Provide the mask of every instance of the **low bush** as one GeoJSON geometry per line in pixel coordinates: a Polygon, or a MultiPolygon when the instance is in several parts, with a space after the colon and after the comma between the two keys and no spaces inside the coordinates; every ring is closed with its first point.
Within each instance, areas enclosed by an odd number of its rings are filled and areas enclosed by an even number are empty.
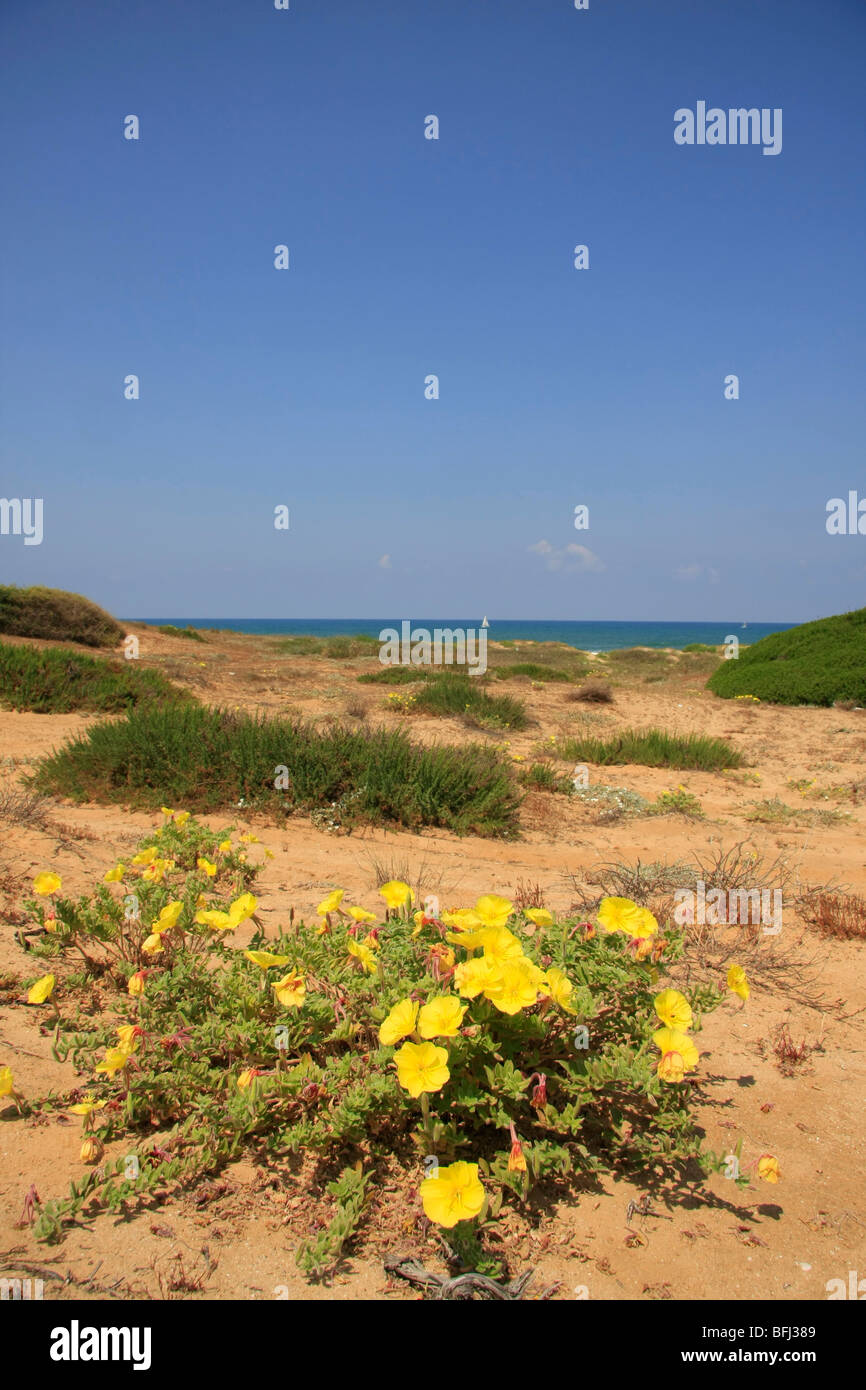
{"type": "Polygon", "coordinates": [[[707,688],[723,698],[750,698],[787,705],[809,704],[827,707],[843,701],[854,701],[859,706],[866,706],[866,607],[851,612],[815,621],[765,637],[741,651],[738,658],[724,661],[708,680],[707,688]]]}
{"type": "Polygon", "coordinates": [[[740,766],[743,760],[741,755],[721,739],[703,735],[674,735],[658,729],[639,730],[625,729],[607,739],[586,736],[570,737],[559,741],[556,746],[556,756],[567,760],[605,765],[639,764],[647,766],[708,771],[740,766]]]}
{"type": "Polygon", "coordinates": [[[192,697],[172,684],[159,672],[125,660],[102,660],[65,648],[37,648],[0,643],[0,703],[17,710],[45,713],[63,713],[78,710],[85,710],[107,713],[127,710],[146,703],[188,701],[192,697]]]}
{"type": "Polygon", "coordinates": [[[110,614],[81,595],[65,591],[38,586],[32,587],[0,586],[0,633],[28,638],[74,642],[93,647],[115,647],[124,635],[124,629],[110,614]]]}

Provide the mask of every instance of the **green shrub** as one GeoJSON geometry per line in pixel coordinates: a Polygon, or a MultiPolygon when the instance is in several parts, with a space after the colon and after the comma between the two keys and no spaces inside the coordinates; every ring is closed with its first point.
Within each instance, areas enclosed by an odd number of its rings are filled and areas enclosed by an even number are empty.
{"type": "Polygon", "coordinates": [[[170,624],[158,626],[157,630],[161,633],[167,635],[187,638],[201,643],[207,641],[200,632],[190,627],[181,628],[170,624]]]}
{"type": "Polygon", "coordinates": [[[507,680],[514,676],[522,676],[541,681],[562,682],[569,682],[572,678],[564,669],[531,662],[525,662],[496,668],[496,674],[500,680],[507,680]]]}
{"type": "Polygon", "coordinates": [[[568,777],[556,774],[547,763],[534,763],[519,774],[519,780],[525,785],[538,790],[543,790],[572,796],[574,792],[573,780],[568,777]]]}
{"type": "Polygon", "coordinates": [[[71,649],[57,648],[40,649],[0,643],[0,702],[14,709],[45,713],[62,713],[78,710],[88,710],[106,713],[128,710],[140,704],[158,701],[189,701],[192,697],[170,683],[159,671],[139,667],[136,662],[121,660],[108,661],[89,657],[71,649]]]}
{"type": "Polygon", "coordinates": [[[711,770],[740,766],[743,760],[741,755],[721,739],[700,735],[673,735],[657,728],[641,731],[626,729],[607,739],[582,736],[563,739],[555,747],[556,756],[572,761],[599,764],[638,764],[657,767],[663,766],[680,769],[711,770]]]}
{"type": "Polygon", "coordinates": [[[726,699],[749,696],[759,700],[788,705],[809,704],[828,707],[838,701],[853,700],[860,706],[866,706],[866,607],[851,612],[815,621],[765,637],[741,651],[738,658],[723,661],[707,682],[707,688],[726,699]]]}
{"type": "Polygon", "coordinates": [[[529,722],[523,702],[510,696],[492,696],[478,684],[481,677],[456,674],[443,674],[427,681],[415,699],[415,709],[434,715],[463,717],[465,721],[478,727],[519,730],[524,729],[529,722]]]}
{"type": "Polygon", "coordinates": [[[0,633],[22,637],[73,642],[95,647],[115,647],[124,635],[124,630],[112,616],[86,598],[70,592],[42,587],[21,588],[14,586],[0,586],[0,633]]]}
{"type": "Polygon", "coordinates": [[[207,812],[243,805],[288,813],[300,809],[312,810],[343,801],[343,824],[390,821],[409,826],[432,825],[479,835],[514,835],[519,801],[509,769],[495,749],[483,745],[418,747],[400,730],[318,730],[296,721],[217,710],[189,704],[135,710],[122,721],[96,725],[40,764],[34,777],[41,788],[76,799],[128,804],[153,810],[164,803],[207,812]]]}

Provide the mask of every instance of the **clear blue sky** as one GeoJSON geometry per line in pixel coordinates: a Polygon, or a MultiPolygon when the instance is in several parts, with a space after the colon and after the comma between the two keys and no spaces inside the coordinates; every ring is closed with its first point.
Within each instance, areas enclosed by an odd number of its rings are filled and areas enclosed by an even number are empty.
{"type": "Polygon", "coordinates": [[[866,536],[828,536],[826,500],[865,487],[863,78],[866,18],[863,0],[594,0],[580,13],[569,0],[293,0],[287,13],[265,0],[3,0],[2,316],[0,496],[44,498],[44,543],[0,535],[0,579],[83,591],[121,616],[339,617],[489,614],[501,618],[802,620],[866,603],[866,536]],[[702,100],[719,107],[783,108],[783,152],[766,157],[758,146],[676,146],[673,112],[702,100]],[[590,270],[573,269],[575,244],[590,246],[590,270]],[[274,530],[273,508],[289,505],[291,530],[274,530]],[[726,374],[740,376],[740,400],[723,399],[726,374]],[[140,376],[141,399],[124,400],[126,374],[140,376]],[[126,115],[140,117],[140,140],[122,138],[126,115]],[[278,243],[290,246],[290,270],[272,267],[278,243]],[[590,530],[574,531],[578,503],[590,506],[590,530]],[[424,116],[439,116],[440,140],[424,139],[424,116]],[[440,400],[424,399],[424,378],[439,375],[440,400]]]}

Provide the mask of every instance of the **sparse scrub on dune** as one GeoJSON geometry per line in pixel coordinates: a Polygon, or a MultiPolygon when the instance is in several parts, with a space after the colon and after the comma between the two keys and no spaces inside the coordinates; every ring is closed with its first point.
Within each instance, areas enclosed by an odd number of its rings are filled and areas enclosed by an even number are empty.
{"type": "Polygon", "coordinates": [[[479,677],[444,674],[426,682],[414,698],[414,709],[433,715],[458,717],[471,726],[483,728],[521,730],[527,727],[529,721],[523,701],[510,696],[491,695],[478,684],[479,677]]]}
{"type": "Polygon", "coordinates": [[[0,703],[17,710],[41,713],[63,713],[79,709],[107,713],[122,711],[144,703],[190,700],[188,693],[171,684],[161,672],[123,660],[105,660],[62,648],[37,648],[0,643],[0,703]]]}
{"type": "Polygon", "coordinates": [[[535,662],[523,662],[510,665],[497,666],[495,675],[501,680],[507,680],[513,677],[523,677],[542,682],[569,682],[573,677],[564,669],[535,662]]]}
{"type": "Polygon", "coordinates": [[[345,660],[374,656],[378,653],[380,646],[378,639],[368,635],[337,635],[322,638],[309,635],[296,635],[272,640],[271,650],[283,655],[320,655],[330,659],[345,660]]]}
{"type": "Polygon", "coordinates": [[[125,720],[97,725],[41,763],[35,773],[37,788],[79,800],[91,799],[152,809],[162,804],[183,804],[200,811],[212,811],[243,804],[282,814],[325,806],[352,794],[352,822],[394,822],[408,826],[437,825],[462,833],[509,835],[516,833],[518,798],[508,768],[495,749],[484,745],[417,747],[402,730],[347,730],[337,726],[322,732],[300,722],[177,704],[133,710],[125,720]]]}
{"type": "Polygon", "coordinates": [[[575,790],[571,779],[565,776],[557,775],[547,763],[533,763],[519,774],[519,780],[523,785],[538,790],[542,790],[571,796],[575,790]]]}
{"type": "Polygon", "coordinates": [[[203,644],[207,640],[199,631],[188,626],[184,628],[171,624],[157,626],[157,630],[162,634],[166,635],[186,638],[203,644]]]}
{"type": "Polygon", "coordinates": [[[814,890],[803,895],[799,902],[799,909],[804,921],[821,935],[844,939],[866,939],[866,898],[860,895],[839,891],[814,890]]]}
{"type": "Polygon", "coordinates": [[[614,702],[613,690],[609,683],[603,680],[593,678],[585,682],[578,690],[567,692],[566,698],[571,701],[594,704],[609,704],[614,702]]]}
{"type": "Polygon", "coordinates": [[[93,647],[115,647],[124,635],[124,630],[114,618],[94,603],[78,594],[39,586],[24,588],[13,586],[0,586],[0,633],[28,638],[74,642],[93,647]]]}
{"type": "Polygon", "coordinates": [[[587,736],[566,737],[556,744],[555,755],[567,760],[602,765],[636,764],[654,767],[667,767],[686,770],[715,770],[740,766],[743,761],[742,755],[721,739],[699,734],[677,735],[658,729],[638,730],[626,729],[606,739],[587,736]]]}

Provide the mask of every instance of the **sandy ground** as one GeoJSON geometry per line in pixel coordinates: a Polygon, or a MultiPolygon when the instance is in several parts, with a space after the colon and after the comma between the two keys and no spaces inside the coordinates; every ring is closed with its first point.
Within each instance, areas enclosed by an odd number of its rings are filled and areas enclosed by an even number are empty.
{"type": "MultiPolygon", "coordinates": [[[[708,1018],[701,1036],[703,1096],[698,1115],[711,1149],[728,1151],[742,1138],[745,1164],[770,1151],[781,1160],[782,1182],[741,1191],[723,1177],[679,1189],[612,1181],[499,1224],[514,1264],[536,1270],[535,1290],[557,1284],[557,1299],[826,1299],[826,1282],[866,1268],[863,1100],[866,1093],[866,943],[817,936],[786,904],[779,949],[789,966],[776,980],[754,987],[749,1004],[727,1003],[708,1018]],[[771,1048],[770,1035],[782,1022],[811,1048],[806,1060],[785,1076],[771,1048]],[[644,1202],[645,1212],[626,1216],[631,1201],[644,1202]]],[[[655,725],[724,736],[748,758],[747,770],[731,773],[675,773],[638,767],[590,769],[591,783],[630,788],[650,798],[682,784],[699,799],[706,817],[662,816],[599,823],[593,810],[569,798],[532,790],[521,808],[522,839],[511,842],[376,829],[336,835],[316,828],[304,813],[281,825],[226,816],[205,819],[254,830],[273,853],[256,884],[261,914],[276,929],[292,907],[307,918],[327,890],[341,886],[351,900],[372,906],[384,877],[403,877],[447,906],[469,905],[482,892],[513,894],[521,882],[541,885],[548,908],[564,912],[603,862],[667,861],[711,853],[745,840],[765,861],[781,860],[794,887],[829,883],[866,891],[866,712],[768,707],[717,700],[676,661],[664,681],[635,676],[616,684],[614,705],[596,708],[568,701],[568,686],[512,680],[501,689],[525,698],[536,724],[509,737],[509,752],[529,762],[538,743],[562,734],[655,725]],[[755,824],[746,818],[750,803],[778,796],[799,814],[785,824],[755,824]],[[807,798],[787,783],[802,778],[831,793],[828,799],[807,798]],[[818,825],[811,814],[835,809],[847,818],[818,825]]],[[[437,1238],[419,1218],[418,1175],[399,1172],[330,1285],[308,1284],[296,1268],[293,1251],[310,1226],[305,1173],[299,1169],[270,1176],[243,1162],[202,1191],[121,1220],[107,1214],[70,1230],[60,1246],[39,1245],[19,1218],[31,1183],[43,1199],[62,1196],[81,1173],[78,1123],[57,1114],[17,1122],[10,1106],[0,1110],[0,1273],[43,1275],[46,1297],[352,1298],[419,1297],[407,1284],[386,1277],[382,1257],[399,1248],[442,1270],[437,1238]]],[[[9,1063],[24,1094],[66,1091],[80,1082],[72,1066],[52,1059],[49,1034],[14,984],[35,968],[14,937],[33,874],[50,866],[62,874],[65,892],[83,890],[154,825],[153,817],[124,809],[51,802],[43,822],[25,827],[0,819],[0,1064],[9,1063]]],[[[209,635],[205,645],[140,629],[142,663],[154,663],[205,700],[225,706],[360,722],[345,709],[365,705],[368,722],[406,723],[417,740],[460,743],[481,736],[458,722],[385,710],[388,687],[358,685],[354,676],[374,663],[281,655],[267,639],[209,635]]],[[[33,762],[94,721],[91,716],[0,713],[0,796],[17,787],[33,762]]]]}

